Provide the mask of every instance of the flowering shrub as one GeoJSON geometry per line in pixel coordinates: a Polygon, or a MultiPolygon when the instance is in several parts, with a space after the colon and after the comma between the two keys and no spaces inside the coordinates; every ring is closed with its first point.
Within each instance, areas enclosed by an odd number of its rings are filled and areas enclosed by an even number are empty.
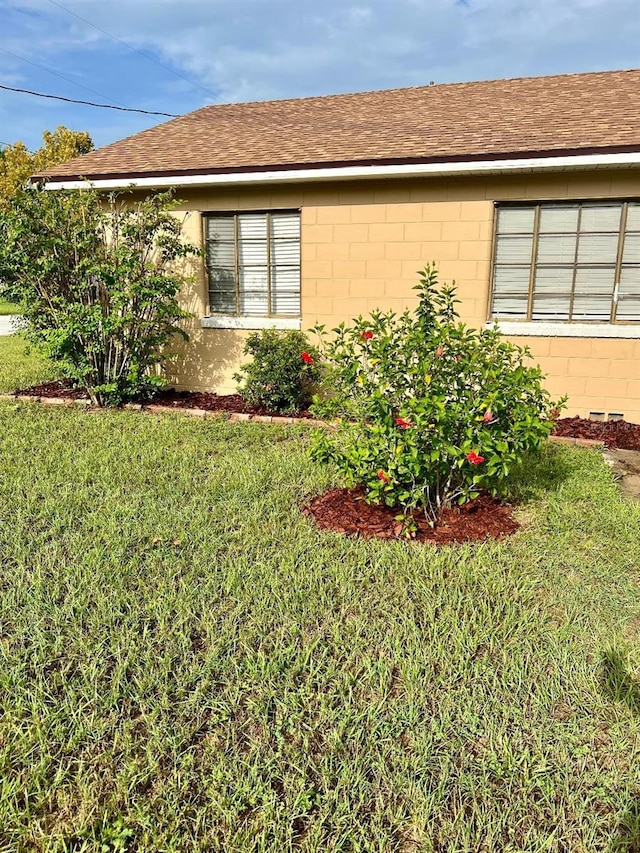
{"type": "Polygon", "coordinates": [[[336,430],[317,435],[312,452],[315,459],[335,463],[350,485],[363,486],[368,501],[402,508],[406,525],[411,525],[411,512],[421,508],[433,523],[444,507],[476,498],[482,489],[498,495],[513,467],[529,452],[537,449],[552,430],[551,411],[564,403],[553,403],[541,383],[541,370],[524,364],[529,351],[505,340],[496,328],[484,330],[469,328],[457,320],[455,286],[439,287],[435,267],[426,267],[416,288],[420,299],[416,311],[402,314],[375,312],[368,318],[358,317],[353,326],[339,325],[330,339],[323,326],[316,327],[327,366],[331,397],[314,405],[316,415],[337,421],[336,430]]]}
{"type": "Polygon", "coordinates": [[[317,349],[311,347],[305,333],[298,331],[281,332],[272,329],[248,335],[243,354],[253,356],[253,360],[241,366],[240,371],[233,378],[240,383],[239,392],[247,404],[263,407],[271,411],[290,414],[306,409],[310,403],[313,390],[320,377],[317,349]]]}

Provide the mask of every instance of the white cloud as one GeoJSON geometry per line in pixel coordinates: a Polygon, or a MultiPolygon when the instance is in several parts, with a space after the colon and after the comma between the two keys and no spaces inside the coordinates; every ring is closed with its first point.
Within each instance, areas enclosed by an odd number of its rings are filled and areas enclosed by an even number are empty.
{"type": "MultiPolygon", "coordinates": [[[[118,100],[133,92],[140,102],[141,93],[168,111],[185,111],[208,101],[233,101],[296,96],[443,82],[640,66],[640,4],[635,0],[352,0],[180,0],[62,0],[67,8],[206,87],[212,97],[143,59],[45,0],[0,0],[0,16],[9,13],[13,26],[0,36],[0,47],[4,46],[47,64],[60,63],[61,71],[71,77],[82,66],[82,82],[102,92],[107,85],[118,100]],[[95,75],[101,84],[88,80],[95,75]]],[[[0,75],[25,70],[0,54],[0,75]]]]}

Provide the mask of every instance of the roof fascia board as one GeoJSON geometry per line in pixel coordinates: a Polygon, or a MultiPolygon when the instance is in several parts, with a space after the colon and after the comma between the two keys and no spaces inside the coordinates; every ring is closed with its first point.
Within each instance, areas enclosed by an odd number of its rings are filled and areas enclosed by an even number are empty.
{"type": "Polygon", "coordinates": [[[90,180],[66,179],[45,181],[47,189],[81,189],[89,184],[98,189],[123,189],[127,188],[156,189],[168,187],[196,187],[328,181],[341,180],[455,176],[460,175],[474,175],[599,168],[630,168],[640,165],[640,152],[580,155],[485,161],[468,161],[441,163],[332,167],[308,169],[296,169],[180,176],[143,177],[122,179],[117,178],[90,180]]]}

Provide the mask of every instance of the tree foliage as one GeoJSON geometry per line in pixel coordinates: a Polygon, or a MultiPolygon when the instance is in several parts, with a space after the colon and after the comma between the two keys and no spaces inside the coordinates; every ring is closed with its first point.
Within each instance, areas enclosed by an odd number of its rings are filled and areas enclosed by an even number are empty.
{"type": "Polygon", "coordinates": [[[93,142],[88,132],[73,131],[61,125],[54,131],[44,131],[43,136],[43,145],[35,152],[30,152],[22,141],[0,149],[0,207],[5,206],[15,197],[20,188],[24,186],[32,175],[40,173],[48,167],[62,163],[93,150],[93,142]]]}
{"type": "Polygon", "coordinates": [[[180,307],[176,298],[186,274],[179,264],[200,251],[181,239],[182,222],[171,213],[171,196],[167,192],[136,201],[131,193],[102,195],[90,188],[72,192],[46,190],[36,187],[17,191],[11,206],[0,210],[0,295],[19,303],[25,319],[27,335],[35,345],[60,366],[64,374],[86,390],[96,405],[110,405],[148,393],[162,381],[156,370],[168,357],[167,348],[175,334],[183,334],[178,323],[188,315],[180,307]]]}

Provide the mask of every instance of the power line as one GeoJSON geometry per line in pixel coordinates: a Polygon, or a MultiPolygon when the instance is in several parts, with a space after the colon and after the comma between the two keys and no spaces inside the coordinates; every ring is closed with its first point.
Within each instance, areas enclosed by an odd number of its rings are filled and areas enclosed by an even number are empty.
{"type": "Polygon", "coordinates": [[[61,79],[100,97],[106,98],[114,103],[124,106],[117,101],[102,93],[85,86],[58,72],[45,66],[39,64],[25,57],[10,51],[5,48],[0,47],[0,51],[10,56],[27,63],[45,72],[56,76],[61,79]]]}
{"type": "Polygon", "coordinates": [[[109,32],[101,28],[90,21],[74,12],[55,0],[48,0],[51,4],[62,10],[91,27],[97,31],[158,66],[166,70],[204,92],[209,96],[213,98],[217,97],[214,93],[167,65],[161,62],[141,51],[109,32]]]}
{"type": "MultiPolygon", "coordinates": [[[[1,141],[0,142],[0,146],[2,146],[5,148],[17,148],[19,144],[15,143],[9,143],[1,141]]],[[[32,151],[24,146],[26,152],[30,154],[36,153],[32,151]]]]}
{"type": "Polygon", "coordinates": [[[42,93],[20,88],[0,84],[0,89],[20,93],[26,94],[38,97],[99,108],[149,115],[161,116],[171,118],[175,118],[180,117],[176,114],[170,114],[163,112],[146,110],[106,104],[101,104],[83,100],[69,98],[67,97],[42,93]]]}

